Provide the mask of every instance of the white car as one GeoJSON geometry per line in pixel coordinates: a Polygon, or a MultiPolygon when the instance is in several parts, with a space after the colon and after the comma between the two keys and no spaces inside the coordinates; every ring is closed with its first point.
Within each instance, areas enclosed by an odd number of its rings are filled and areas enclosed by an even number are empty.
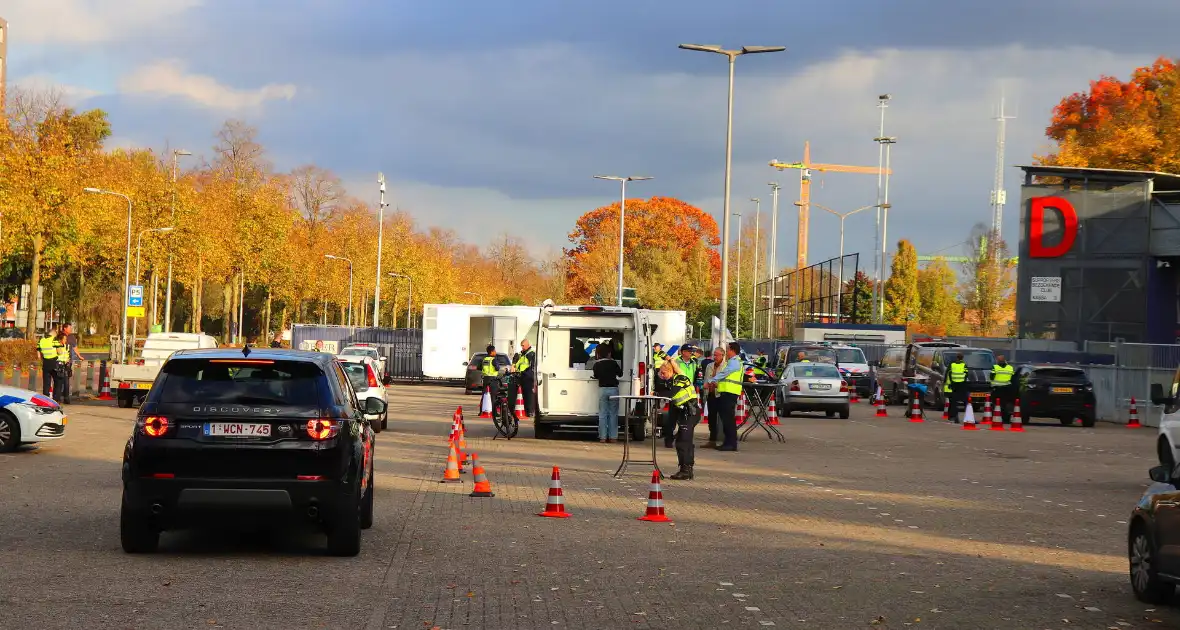
{"type": "Polygon", "coordinates": [[[1176,370],[1172,383],[1165,393],[1163,385],[1151,384],[1151,403],[1163,406],[1157,441],[1157,454],[1160,464],[1173,471],[1180,460],[1180,369],[1176,370]]]}
{"type": "Polygon", "coordinates": [[[49,398],[33,391],[5,386],[0,386],[0,452],[14,451],[19,445],[49,440],[58,439],[64,436],[67,419],[62,407],[56,402],[49,398]]]}
{"type": "Polygon", "coordinates": [[[338,356],[363,356],[371,358],[374,362],[376,369],[378,380],[383,380],[386,375],[386,364],[385,359],[381,356],[377,347],[366,344],[354,344],[344,347],[338,354],[338,356]]]}
{"type": "Polygon", "coordinates": [[[836,366],[818,362],[802,362],[789,364],[780,380],[776,412],[780,415],[786,417],[798,412],[807,411],[823,411],[829,418],[838,413],[843,420],[850,417],[850,400],[848,383],[844,379],[836,366]]]}
{"type": "MultiPolygon", "coordinates": [[[[337,354],[337,359],[349,379],[357,398],[359,405],[363,408],[367,399],[376,398],[386,401],[385,387],[381,384],[376,363],[371,357],[365,355],[347,354],[337,354]]],[[[387,427],[388,410],[379,416],[365,414],[375,434],[381,431],[387,427]]]]}

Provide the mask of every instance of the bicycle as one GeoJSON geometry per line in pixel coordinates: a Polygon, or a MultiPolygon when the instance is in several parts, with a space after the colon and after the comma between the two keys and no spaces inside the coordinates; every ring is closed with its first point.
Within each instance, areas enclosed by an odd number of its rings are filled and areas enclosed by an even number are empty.
{"type": "Polygon", "coordinates": [[[516,379],[509,376],[501,377],[501,385],[493,403],[492,419],[498,433],[508,439],[515,437],[519,430],[519,420],[514,413],[514,405],[509,404],[509,393],[516,390],[516,379]]]}

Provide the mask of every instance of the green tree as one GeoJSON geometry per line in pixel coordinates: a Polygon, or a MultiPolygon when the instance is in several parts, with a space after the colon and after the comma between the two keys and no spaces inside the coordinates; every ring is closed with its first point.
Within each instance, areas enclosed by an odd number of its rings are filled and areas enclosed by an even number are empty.
{"type": "Polygon", "coordinates": [[[1009,256],[1006,244],[1001,240],[989,239],[990,231],[984,224],[977,224],[972,228],[968,261],[963,266],[964,282],[962,288],[962,299],[966,312],[964,318],[970,322],[976,334],[986,336],[996,334],[1002,337],[1007,331],[1003,318],[1006,304],[1010,304],[1015,289],[1014,266],[1009,256]]]}
{"type": "Polygon", "coordinates": [[[884,286],[885,318],[895,324],[906,324],[920,315],[921,307],[918,286],[917,254],[913,244],[907,240],[903,239],[898,242],[897,253],[892,261],[891,274],[884,286]]]}
{"type": "Polygon", "coordinates": [[[854,277],[845,281],[841,301],[842,316],[846,323],[870,323],[872,319],[872,304],[873,282],[864,271],[858,271],[854,277]]]}
{"type": "Polygon", "coordinates": [[[500,299],[496,304],[498,306],[525,306],[525,302],[519,297],[512,296],[500,299]]]}
{"type": "Polygon", "coordinates": [[[956,275],[944,259],[939,258],[928,263],[924,269],[920,269],[917,276],[918,290],[921,305],[918,322],[924,331],[932,334],[945,335],[955,328],[962,318],[962,307],[958,300],[956,275]]]}

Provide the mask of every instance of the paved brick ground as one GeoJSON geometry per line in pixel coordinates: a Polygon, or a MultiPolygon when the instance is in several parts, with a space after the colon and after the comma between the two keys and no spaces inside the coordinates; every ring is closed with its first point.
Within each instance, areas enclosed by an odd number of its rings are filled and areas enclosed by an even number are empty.
{"type": "MultiPolygon", "coordinates": [[[[6,585],[0,593],[0,627],[73,628],[755,628],[1099,628],[1180,627],[1180,608],[1139,605],[1126,586],[1125,521],[1152,464],[1154,431],[1033,425],[1026,434],[967,432],[940,422],[910,424],[896,416],[877,420],[865,404],[850,419],[784,418],[785,445],[753,435],[738,453],[698,452],[697,480],[662,483],[670,524],[641,523],[651,471],[638,468],[621,480],[613,478],[621,447],[571,439],[535,441],[527,425],[513,441],[493,440],[491,422],[468,417],[469,445],[489,472],[496,498],[470,498],[470,473],[458,484],[440,484],[451,410],[478,400],[446,388],[404,387],[389,390],[396,401],[389,431],[378,437],[378,518],[358,559],[323,558],[320,537],[293,534],[183,533],[166,535],[162,553],[149,557],[124,556],[117,545],[118,461],[132,414],[109,407],[76,407],[67,440],[0,458],[0,558],[6,585]],[[570,519],[541,519],[552,465],[560,465],[570,519]]],[[[659,448],[660,462],[672,471],[675,452],[659,448]]]]}

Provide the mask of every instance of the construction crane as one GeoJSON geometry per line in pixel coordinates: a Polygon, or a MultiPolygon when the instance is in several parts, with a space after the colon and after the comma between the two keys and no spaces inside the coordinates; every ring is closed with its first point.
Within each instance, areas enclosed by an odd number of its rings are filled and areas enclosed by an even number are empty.
{"type": "Polygon", "coordinates": [[[797,270],[806,267],[808,254],[810,196],[810,182],[813,171],[870,174],[891,174],[890,169],[881,169],[875,166],[853,166],[845,165],[812,163],[810,153],[810,141],[805,141],[803,156],[803,160],[799,162],[785,163],[775,160],[771,160],[769,165],[779,170],[792,169],[800,170],[799,221],[797,247],[797,270]]]}
{"type": "MultiPolygon", "coordinates": [[[[918,263],[931,262],[940,260],[945,262],[958,263],[967,263],[972,261],[971,257],[967,256],[951,256],[935,254],[936,255],[921,255],[917,256],[918,263]]],[[[987,236],[981,236],[979,243],[980,261],[986,255],[987,249],[987,236]]],[[[1008,262],[1014,265],[1019,262],[1019,257],[1009,257],[1008,262]]],[[[967,244],[966,242],[960,244],[967,244]]]]}

